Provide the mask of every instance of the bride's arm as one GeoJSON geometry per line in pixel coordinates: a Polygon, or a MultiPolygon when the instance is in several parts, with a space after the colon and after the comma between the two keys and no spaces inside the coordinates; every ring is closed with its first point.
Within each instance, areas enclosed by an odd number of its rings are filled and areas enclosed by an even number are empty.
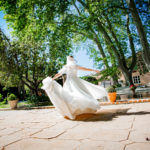
{"type": "Polygon", "coordinates": [[[97,70],[91,69],[83,67],[78,66],[78,69],[86,71],[93,71],[99,73],[101,71],[97,70]]]}
{"type": "Polygon", "coordinates": [[[52,79],[54,80],[61,76],[61,74],[57,73],[52,79]]]}
{"type": "Polygon", "coordinates": [[[63,65],[65,66],[61,69],[59,71],[52,79],[55,80],[56,79],[66,72],[66,65],[63,65]]]}

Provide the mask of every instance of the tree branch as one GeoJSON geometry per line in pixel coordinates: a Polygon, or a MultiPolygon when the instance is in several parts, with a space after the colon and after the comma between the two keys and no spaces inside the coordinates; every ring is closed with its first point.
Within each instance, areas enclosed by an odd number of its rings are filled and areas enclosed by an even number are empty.
{"type": "Polygon", "coordinates": [[[123,60],[124,65],[127,69],[127,66],[124,54],[120,44],[118,40],[116,35],[115,34],[113,30],[113,28],[108,17],[106,16],[108,15],[104,15],[105,18],[108,24],[108,27],[110,28],[108,28],[110,32],[116,43],[121,55],[120,55],[122,60],[123,60]]]}
{"type": "Polygon", "coordinates": [[[22,82],[26,85],[32,90],[36,90],[32,87],[22,79],[22,82]]]}
{"type": "Polygon", "coordinates": [[[127,23],[126,23],[128,38],[129,38],[130,48],[132,52],[132,62],[129,68],[131,70],[133,70],[136,64],[136,59],[137,61],[135,49],[132,36],[130,31],[129,24],[129,18],[128,14],[126,15],[127,23]]]}
{"type": "Polygon", "coordinates": [[[81,14],[81,13],[78,8],[75,2],[75,0],[73,0],[73,4],[77,11],[80,16],[81,14]]]}

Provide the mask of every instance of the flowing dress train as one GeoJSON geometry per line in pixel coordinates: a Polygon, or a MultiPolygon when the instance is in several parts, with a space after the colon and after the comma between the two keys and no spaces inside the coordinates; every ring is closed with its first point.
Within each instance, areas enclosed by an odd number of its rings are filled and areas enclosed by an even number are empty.
{"type": "Polygon", "coordinates": [[[69,93],[74,93],[76,95],[84,96],[88,96],[89,98],[89,96],[95,99],[100,99],[104,97],[107,97],[108,99],[108,94],[106,90],[104,90],[106,89],[100,86],[101,85],[96,85],[88,82],[84,80],[79,78],[78,76],[77,78],[78,65],[73,65],[67,66],[67,65],[63,67],[59,72],[61,74],[66,74],[67,76],[67,78],[63,87],[63,89],[69,93]]]}
{"type": "Polygon", "coordinates": [[[75,119],[76,116],[80,114],[89,113],[95,113],[100,107],[99,102],[95,99],[101,98],[105,96],[107,96],[107,94],[106,90],[102,87],[92,84],[77,77],[77,73],[78,67],[77,65],[73,65],[69,66],[65,65],[59,72],[61,74],[67,73],[67,78],[63,87],[54,80],[51,79],[53,78],[48,77],[43,80],[43,84],[42,89],[44,89],[52,102],[56,108],[62,116],[66,116],[71,119],[75,119]]]}
{"type": "Polygon", "coordinates": [[[81,96],[75,95],[71,93],[69,93],[63,89],[61,85],[56,82],[57,81],[52,80],[52,78],[48,77],[43,80],[43,83],[42,90],[43,88],[46,92],[51,101],[54,105],[58,111],[62,116],[66,116],[71,119],[75,119],[76,116],[80,114],[87,113],[95,113],[100,107],[98,101],[94,99],[92,99],[88,97],[81,96]]]}

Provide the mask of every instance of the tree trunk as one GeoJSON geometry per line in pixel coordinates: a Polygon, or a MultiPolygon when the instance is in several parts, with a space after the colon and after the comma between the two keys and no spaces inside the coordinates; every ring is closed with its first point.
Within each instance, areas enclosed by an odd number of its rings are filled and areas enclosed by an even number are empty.
{"type": "MultiPolygon", "coordinates": [[[[122,71],[123,74],[125,78],[126,84],[127,86],[134,85],[132,78],[132,72],[124,70],[124,71],[122,71]]],[[[123,70],[122,68],[119,69],[123,70]]]]}
{"type": "Polygon", "coordinates": [[[150,71],[150,49],[148,41],[146,35],[146,34],[144,30],[144,26],[143,28],[142,22],[139,16],[138,12],[136,8],[136,6],[134,2],[134,0],[126,0],[127,3],[129,7],[134,21],[138,32],[141,44],[143,48],[143,58],[146,65],[149,71],[150,71]]]}
{"type": "Polygon", "coordinates": [[[136,98],[136,94],[135,89],[130,90],[132,91],[133,97],[134,98],[136,98]]]}
{"type": "MultiPolygon", "coordinates": [[[[127,67],[127,65],[123,52],[122,54],[122,50],[119,50],[118,49],[113,43],[113,42],[106,29],[103,25],[99,19],[98,17],[97,19],[94,19],[97,21],[98,29],[101,34],[103,34],[103,35],[105,39],[107,44],[110,45],[110,46],[112,50],[115,55],[118,62],[119,67],[124,75],[127,82],[127,79],[130,85],[133,84],[132,77],[132,70],[127,67]]],[[[79,4],[80,2],[82,6],[85,7],[91,16],[94,17],[94,13],[90,10],[88,5],[84,2],[82,0],[78,0],[79,4]]],[[[118,44],[119,48],[120,49],[120,45],[119,46],[118,44]]]]}
{"type": "Polygon", "coordinates": [[[113,85],[118,85],[119,84],[117,76],[112,76],[113,85]]]}
{"type": "Polygon", "coordinates": [[[18,98],[22,99],[25,99],[25,91],[24,84],[21,79],[19,86],[18,87],[18,92],[20,97],[18,98]]]}
{"type": "MultiPolygon", "coordinates": [[[[106,68],[109,69],[110,67],[108,64],[107,58],[105,54],[102,46],[101,45],[100,40],[99,42],[98,38],[95,38],[94,40],[97,45],[98,49],[99,49],[100,53],[102,56],[104,60],[103,61],[106,68]]],[[[118,79],[117,77],[119,76],[115,73],[114,72],[114,76],[111,76],[113,83],[113,85],[118,85],[119,84],[118,79]]],[[[111,56],[112,56],[110,52],[109,52],[111,56]]]]}
{"type": "Polygon", "coordinates": [[[129,26],[129,16],[130,15],[126,14],[126,18],[127,22],[126,24],[128,37],[129,39],[130,47],[132,54],[132,62],[129,68],[131,70],[133,70],[136,64],[137,60],[135,49],[133,40],[129,26]]]}
{"type": "MultiPolygon", "coordinates": [[[[120,68],[122,72],[125,77],[126,81],[128,85],[133,85],[132,76],[132,69],[127,68],[126,62],[124,58],[121,58],[121,56],[118,52],[115,46],[112,44],[111,47],[118,61],[119,68],[120,68]]],[[[102,25],[101,24],[99,21],[98,25],[99,23],[99,28],[100,32],[104,35],[105,38],[107,43],[109,44],[113,43],[110,38],[109,36],[102,25]]]]}
{"type": "Polygon", "coordinates": [[[105,54],[102,46],[98,38],[96,37],[94,40],[98,48],[101,55],[102,55],[103,61],[104,64],[106,68],[110,68],[109,67],[106,55],[105,54]]]}

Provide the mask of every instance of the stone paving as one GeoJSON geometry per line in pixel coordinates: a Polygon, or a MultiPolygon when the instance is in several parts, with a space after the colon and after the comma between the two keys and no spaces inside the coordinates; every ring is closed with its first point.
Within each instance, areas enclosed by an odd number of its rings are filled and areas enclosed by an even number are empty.
{"type": "Polygon", "coordinates": [[[0,111],[0,149],[3,150],[150,150],[150,103],[149,102],[145,103],[126,104],[116,105],[111,105],[101,106],[101,109],[96,115],[88,114],[78,116],[75,121],[65,119],[59,115],[55,109],[14,110],[10,111],[0,111]]]}

